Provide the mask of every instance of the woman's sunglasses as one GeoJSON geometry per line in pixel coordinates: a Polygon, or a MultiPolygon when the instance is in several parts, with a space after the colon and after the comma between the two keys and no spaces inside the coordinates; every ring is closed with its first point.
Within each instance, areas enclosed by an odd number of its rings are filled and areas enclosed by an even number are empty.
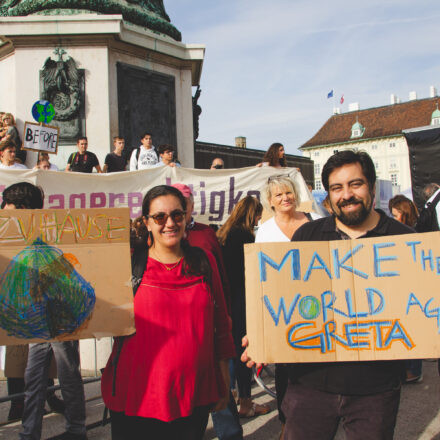
{"type": "Polygon", "coordinates": [[[162,226],[165,225],[170,216],[175,223],[180,223],[184,220],[186,212],[181,210],[176,210],[168,214],[161,212],[151,215],[147,215],[146,218],[152,218],[154,222],[158,225],[162,226]]]}

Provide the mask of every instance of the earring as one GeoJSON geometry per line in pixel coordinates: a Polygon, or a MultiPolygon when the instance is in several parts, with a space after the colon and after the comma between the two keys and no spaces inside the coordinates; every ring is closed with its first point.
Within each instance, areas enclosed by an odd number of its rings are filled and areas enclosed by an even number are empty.
{"type": "Polygon", "coordinates": [[[152,235],[151,231],[148,231],[147,241],[147,245],[149,249],[152,245],[152,235]]]}

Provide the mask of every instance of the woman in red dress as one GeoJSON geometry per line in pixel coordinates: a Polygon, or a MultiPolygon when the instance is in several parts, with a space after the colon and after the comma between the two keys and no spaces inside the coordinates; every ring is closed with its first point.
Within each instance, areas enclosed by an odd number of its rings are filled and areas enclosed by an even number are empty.
{"type": "Polygon", "coordinates": [[[163,185],[152,188],[145,196],[142,207],[145,225],[148,231],[147,240],[137,244],[132,257],[133,283],[136,333],[129,337],[117,339],[102,378],[102,393],[105,404],[111,410],[112,439],[202,440],[210,410],[222,410],[228,402],[228,360],[235,355],[222,287],[214,257],[203,252],[200,248],[190,247],[184,239],[185,225],[185,200],[178,189],[163,185]]]}

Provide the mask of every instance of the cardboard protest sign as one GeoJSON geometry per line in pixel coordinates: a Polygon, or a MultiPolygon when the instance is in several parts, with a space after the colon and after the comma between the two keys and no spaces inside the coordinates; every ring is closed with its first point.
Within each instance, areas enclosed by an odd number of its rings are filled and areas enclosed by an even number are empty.
{"type": "Polygon", "coordinates": [[[25,122],[23,141],[22,149],[46,152],[50,154],[56,154],[57,150],[59,134],[59,127],[40,124],[36,124],[31,122],[25,122]]]}
{"type": "Polygon", "coordinates": [[[0,210],[0,345],[25,344],[38,341],[67,340],[126,335],[134,332],[133,296],[131,286],[131,272],[129,238],[129,210],[125,208],[110,209],[34,210],[0,210]]]}
{"type": "Polygon", "coordinates": [[[364,239],[323,242],[262,243],[245,245],[247,331],[250,343],[249,352],[253,360],[272,363],[380,360],[440,357],[440,232],[364,239]]]}

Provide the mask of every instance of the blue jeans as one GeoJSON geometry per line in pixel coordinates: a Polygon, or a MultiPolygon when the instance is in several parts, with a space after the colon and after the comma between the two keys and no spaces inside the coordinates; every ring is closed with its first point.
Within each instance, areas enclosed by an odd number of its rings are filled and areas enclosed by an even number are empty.
{"type": "Polygon", "coordinates": [[[42,424],[48,379],[49,368],[53,351],[56,360],[58,376],[65,405],[66,431],[75,434],[86,434],[85,421],[85,402],[84,389],[80,369],[79,346],[78,341],[68,341],[66,342],[59,342],[30,344],[27,365],[25,373],[25,400],[22,421],[23,431],[20,435],[20,440],[37,440],[41,439],[42,424]]]}
{"type": "Polygon", "coordinates": [[[231,392],[229,392],[229,397],[230,397],[228,405],[224,410],[216,412],[211,413],[215,432],[219,440],[243,440],[243,431],[239,419],[239,417],[235,400],[233,397],[231,392]]]}

